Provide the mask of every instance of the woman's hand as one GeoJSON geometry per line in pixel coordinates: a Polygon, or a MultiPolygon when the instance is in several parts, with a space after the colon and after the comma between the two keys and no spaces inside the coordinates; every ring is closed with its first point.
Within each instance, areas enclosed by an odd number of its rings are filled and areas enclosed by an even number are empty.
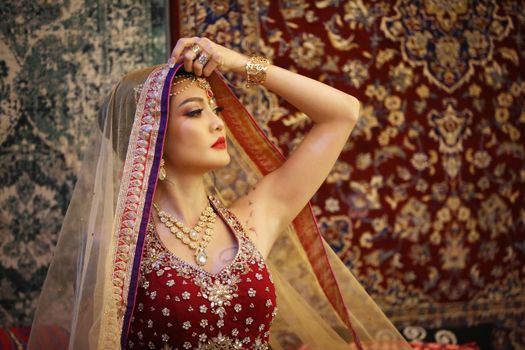
{"type": "Polygon", "coordinates": [[[182,38],[178,40],[172,52],[172,58],[176,63],[184,61],[184,69],[188,72],[192,72],[197,76],[209,76],[216,68],[222,72],[230,72],[243,73],[245,70],[245,66],[249,59],[248,57],[218,44],[217,44],[206,38],[193,37],[191,38],[182,38]]]}

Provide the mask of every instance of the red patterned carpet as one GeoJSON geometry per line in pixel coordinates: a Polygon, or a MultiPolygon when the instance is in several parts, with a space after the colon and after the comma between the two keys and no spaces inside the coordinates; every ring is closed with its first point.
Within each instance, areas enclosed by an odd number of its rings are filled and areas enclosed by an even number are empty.
{"type": "MultiPolygon", "coordinates": [[[[525,9],[522,1],[422,1],[294,1],[253,2],[248,1],[224,2],[177,1],[180,7],[178,30],[183,37],[202,33],[223,44],[266,55],[276,64],[325,82],[357,96],[362,102],[362,116],[343,153],[322,189],[313,200],[323,233],[331,245],[398,326],[445,327],[468,327],[489,323],[494,348],[525,347],[525,285],[524,132],[525,60],[524,41],[525,9]]],[[[311,125],[306,117],[268,91],[258,95],[244,90],[237,84],[248,96],[244,98],[275,143],[287,154],[294,148],[311,125]]]]}

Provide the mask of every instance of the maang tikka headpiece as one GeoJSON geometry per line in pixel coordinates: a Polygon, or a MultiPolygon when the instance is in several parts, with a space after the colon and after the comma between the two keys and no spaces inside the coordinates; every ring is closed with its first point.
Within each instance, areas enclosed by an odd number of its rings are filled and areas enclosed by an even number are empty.
{"type": "Polygon", "coordinates": [[[170,94],[170,96],[175,96],[181,93],[186,90],[195,83],[197,83],[197,86],[205,91],[208,98],[208,103],[209,101],[210,106],[214,106],[216,103],[214,95],[209,82],[205,78],[201,77],[197,77],[193,75],[180,75],[175,78],[182,78],[175,81],[172,85],[172,90],[176,86],[188,82],[188,84],[181,89],[176,91],[174,89],[170,94]]]}

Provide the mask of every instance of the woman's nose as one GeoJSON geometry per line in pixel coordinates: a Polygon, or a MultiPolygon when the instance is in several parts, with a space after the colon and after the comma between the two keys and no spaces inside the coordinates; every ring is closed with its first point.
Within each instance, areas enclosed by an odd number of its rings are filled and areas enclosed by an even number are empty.
{"type": "Polygon", "coordinates": [[[218,131],[222,131],[224,128],[224,123],[223,119],[214,113],[211,125],[213,130],[218,131]]]}

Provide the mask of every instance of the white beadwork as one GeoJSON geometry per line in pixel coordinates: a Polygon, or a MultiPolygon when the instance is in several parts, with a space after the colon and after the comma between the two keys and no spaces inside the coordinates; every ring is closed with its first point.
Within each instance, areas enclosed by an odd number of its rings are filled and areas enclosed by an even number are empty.
{"type": "MultiPolygon", "coordinates": [[[[177,329],[163,330],[162,325],[156,324],[154,330],[139,344],[138,338],[133,338],[135,348],[147,348],[150,338],[157,348],[164,346],[157,342],[162,338],[166,347],[174,348],[213,349],[250,349],[263,350],[268,349],[268,330],[275,315],[273,308],[272,291],[268,286],[261,287],[253,282],[265,280],[264,284],[272,279],[261,255],[245,234],[239,222],[223,207],[216,205],[217,212],[231,225],[238,239],[238,250],[234,259],[217,273],[213,274],[198,266],[182,260],[166,249],[155,234],[155,228],[150,221],[146,238],[145,251],[141,265],[141,293],[151,299],[157,299],[154,304],[159,310],[155,310],[147,301],[148,311],[166,316],[180,331],[185,330],[186,334],[191,335],[193,340],[175,345],[176,339],[170,339],[169,334],[177,329]],[[229,322],[242,322],[246,326],[234,329],[223,335],[220,330],[228,329],[229,322]],[[193,311],[192,304],[196,310],[184,322],[176,321],[175,314],[180,315],[193,311]],[[161,279],[164,290],[152,289],[152,281],[155,277],[161,279]],[[268,308],[266,317],[261,314],[263,304],[268,308]],[[240,304],[247,301],[246,296],[252,299],[245,305],[240,304]]],[[[205,237],[206,225],[195,229],[196,233],[205,237]]],[[[153,321],[149,320],[145,322],[141,319],[134,322],[153,327],[153,321]]],[[[186,238],[191,239],[192,235],[190,230],[186,238]]],[[[147,318],[149,314],[140,315],[147,318]]],[[[173,325],[168,322],[168,328],[173,325]]],[[[141,309],[140,302],[137,309],[141,309]]],[[[212,204],[216,204],[212,198],[212,204]]]]}

